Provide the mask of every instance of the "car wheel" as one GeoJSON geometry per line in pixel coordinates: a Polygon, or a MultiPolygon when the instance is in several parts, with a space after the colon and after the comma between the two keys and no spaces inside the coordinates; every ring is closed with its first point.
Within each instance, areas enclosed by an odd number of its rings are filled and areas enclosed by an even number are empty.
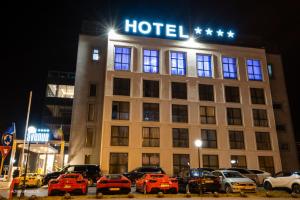
{"type": "Polygon", "coordinates": [[[270,182],[267,181],[266,183],[265,181],[263,185],[264,189],[268,191],[268,190],[272,190],[272,186],[270,182]]]}
{"type": "Polygon", "coordinates": [[[228,185],[225,185],[225,191],[228,195],[228,193],[232,193],[232,189],[230,185],[226,184],[228,185]]]}
{"type": "Polygon", "coordinates": [[[147,194],[147,185],[145,183],[143,186],[143,193],[146,194],[147,194]]]}
{"type": "Polygon", "coordinates": [[[298,184],[293,184],[292,187],[292,192],[299,194],[300,192],[300,185],[298,184]]]}

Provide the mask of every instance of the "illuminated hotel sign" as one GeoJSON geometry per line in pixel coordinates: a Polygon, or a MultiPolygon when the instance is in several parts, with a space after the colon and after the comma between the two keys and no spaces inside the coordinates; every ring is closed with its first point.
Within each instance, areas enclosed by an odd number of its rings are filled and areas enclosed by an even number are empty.
{"type": "Polygon", "coordinates": [[[125,22],[125,32],[128,33],[135,34],[150,35],[154,35],[158,37],[178,38],[181,39],[188,39],[192,36],[196,37],[217,38],[227,38],[231,39],[235,38],[235,34],[232,30],[214,29],[213,29],[209,27],[199,26],[194,27],[192,33],[189,33],[182,25],[170,24],[158,22],[139,21],[135,20],[126,19],[125,22]]]}
{"type": "Polygon", "coordinates": [[[29,127],[26,140],[28,143],[29,141],[34,143],[39,142],[47,142],[49,141],[49,137],[50,131],[49,129],[38,129],[32,128],[30,129],[29,127]]]}

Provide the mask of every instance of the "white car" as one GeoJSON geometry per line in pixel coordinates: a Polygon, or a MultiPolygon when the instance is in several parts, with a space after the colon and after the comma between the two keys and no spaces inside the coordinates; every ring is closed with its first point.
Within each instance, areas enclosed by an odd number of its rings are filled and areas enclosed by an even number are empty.
{"type": "Polygon", "coordinates": [[[254,169],[250,169],[248,170],[256,174],[258,178],[258,184],[261,185],[262,185],[265,179],[271,176],[271,173],[265,171],[254,169]]]}
{"type": "Polygon", "coordinates": [[[237,192],[245,191],[246,192],[256,192],[257,187],[255,182],[249,178],[243,175],[239,172],[231,170],[217,170],[212,172],[213,175],[220,177],[221,186],[220,189],[221,191],[225,191],[226,193],[237,192]]]}
{"type": "Polygon", "coordinates": [[[294,172],[280,172],[275,174],[275,176],[266,178],[264,181],[263,185],[266,190],[279,189],[287,189],[292,192],[299,193],[300,193],[300,172],[298,171],[294,172]]]}

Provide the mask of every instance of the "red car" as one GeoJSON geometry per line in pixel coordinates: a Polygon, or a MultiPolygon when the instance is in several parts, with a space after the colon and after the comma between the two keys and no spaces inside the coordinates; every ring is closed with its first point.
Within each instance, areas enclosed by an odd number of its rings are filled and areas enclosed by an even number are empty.
{"type": "Polygon", "coordinates": [[[176,194],[178,191],[178,183],[177,179],[173,178],[171,178],[168,176],[164,174],[145,174],[143,177],[137,180],[136,181],[136,191],[143,192],[144,194],[149,193],[157,193],[161,191],[165,193],[172,193],[176,194]]]}
{"type": "Polygon", "coordinates": [[[60,175],[57,179],[53,179],[49,181],[48,186],[48,194],[49,196],[57,194],[66,193],[66,192],[78,194],[87,194],[88,190],[88,180],[83,178],[84,177],[80,174],[70,173],[72,174],[64,174],[60,175]]]}
{"type": "Polygon", "coordinates": [[[97,193],[107,194],[109,193],[126,194],[130,193],[131,189],[131,182],[129,179],[124,176],[120,174],[111,174],[103,176],[97,181],[96,192],[97,193]]]}

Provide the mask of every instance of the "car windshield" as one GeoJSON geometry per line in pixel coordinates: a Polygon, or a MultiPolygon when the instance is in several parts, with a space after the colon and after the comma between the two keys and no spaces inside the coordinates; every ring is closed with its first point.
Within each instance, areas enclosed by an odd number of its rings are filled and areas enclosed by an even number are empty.
{"type": "Polygon", "coordinates": [[[209,171],[205,171],[197,169],[192,169],[191,172],[191,176],[194,177],[202,177],[206,175],[210,175],[211,173],[209,171]]]}
{"type": "Polygon", "coordinates": [[[110,174],[112,175],[107,175],[106,178],[111,179],[121,179],[121,175],[117,174],[110,174]]]}
{"type": "Polygon", "coordinates": [[[226,178],[245,178],[238,172],[231,171],[229,172],[223,172],[223,173],[226,178]]]}
{"type": "Polygon", "coordinates": [[[74,178],[74,179],[78,178],[78,175],[66,175],[62,177],[65,178],[74,178]]]}
{"type": "Polygon", "coordinates": [[[298,171],[297,171],[292,174],[300,176],[300,172],[298,171]]]}
{"type": "Polygon", "coordinates": [[[150,175],[151,178],[163,178],[165,176],[163,175],[150,175]]]}

